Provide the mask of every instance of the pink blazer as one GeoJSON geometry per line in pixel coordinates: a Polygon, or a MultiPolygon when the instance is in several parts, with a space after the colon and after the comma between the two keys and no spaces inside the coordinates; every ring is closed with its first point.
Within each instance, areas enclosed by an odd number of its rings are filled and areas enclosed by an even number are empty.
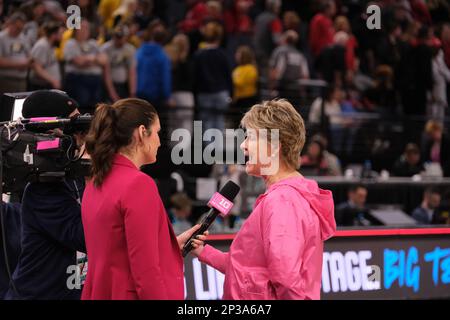
{"type": "Polygon", "coordinates": [[[87,277],[82,294],[82,299],[184,299],[183,261],[176,238],[153,179],[143,173],[129,160],[124,156],[116,155],[113,162],[113,166],[111,171],[100,188],[95,188],[92,183],[88,184],[83,196],[82,207],[82,215],[88,258],[88,270],[87,277]]]}
{"type": "Polygon", "coordinates": [[[225,274],[223,299],[320,299],[323,246],[323,242],[334,234],[336,227],[334,216],[334,206],[331,192],[319,189],[316,182],[303,178],[288,178],[274,184],[262,195],[257,199],[253,211],[236,236],[227,254],[207,245],[198,259],[225,274]]]}

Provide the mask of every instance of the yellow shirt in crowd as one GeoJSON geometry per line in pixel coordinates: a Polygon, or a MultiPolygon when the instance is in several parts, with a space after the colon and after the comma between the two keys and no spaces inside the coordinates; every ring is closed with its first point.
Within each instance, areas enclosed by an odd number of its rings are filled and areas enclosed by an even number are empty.
{"type": "Polygon", "coordinates": [[[121,0],[101,0],[98,9],[98,13],[102,19],[104,25],[107,29],[111,29],[113,27],[114,19],[114,13],[119,7],[121,3],[121,0]]]}
{"type": "Polygon", "coordinates": [[[59,61],[63,61],[64,59],[64,47],[67,41],[72,38],[73,30],[71,29],[66,29],[63,34],[60,43],[59,48],[58,46],[55,50],[56,56],[59,61]]]}
{"type": "Polygon", "coordinates": [[[237,67],[233,70],[232,76],[234,88],[234,100],[238,99],[251,97],[256,95],[257,93],[258,72],[256,66],[251,64],[242,65],[237,67]]]}

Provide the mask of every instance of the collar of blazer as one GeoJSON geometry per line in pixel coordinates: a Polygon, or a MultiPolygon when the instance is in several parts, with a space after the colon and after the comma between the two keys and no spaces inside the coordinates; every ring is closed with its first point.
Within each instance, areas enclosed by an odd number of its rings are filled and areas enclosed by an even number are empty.
{"type": "Polygon", "coordinates": [[[123,155],[116,153],[118,154],[115,154],[113,162],[114,165],[119,165],[128,167],[133,168],[139,170],[139,168],[137,168],[133,162],[123,155]]]}

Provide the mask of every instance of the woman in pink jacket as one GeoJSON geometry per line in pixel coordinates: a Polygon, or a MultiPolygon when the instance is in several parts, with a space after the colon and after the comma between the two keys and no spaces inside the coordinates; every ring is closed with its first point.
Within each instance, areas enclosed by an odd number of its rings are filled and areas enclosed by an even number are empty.
{"type": "Polygon", "coordinates": [[[299,156],[305,141],[305,129],[303,119],[287,100],[274,100],[255,105],[243,116],[242,125],[247,131],[247,136],[241,147],[249,160],[246,164],[246,174],[263,177],[268,190],[257,199],[253,211],[236,236],[228,253],[224,253],[208,245],[200,247],[195,253],[201,261],[215,268],[225,274],[223,299],[320,299],[323,246],[323,242],[334,234],[336,227],[334,216],[334,206],[331,192],[319,189],[316,182],[304,178],[297,170],[299,156]]]}

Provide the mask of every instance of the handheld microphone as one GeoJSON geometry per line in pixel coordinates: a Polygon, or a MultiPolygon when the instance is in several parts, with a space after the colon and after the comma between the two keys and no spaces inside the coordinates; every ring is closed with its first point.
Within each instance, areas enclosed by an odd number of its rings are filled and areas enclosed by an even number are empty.
{"type": "Polygon", "coordinates": [[[182,250],[182,256],[185,257],[193,248],[192,242],[195,237],[204,233],[210,226],[214,221],[219,214],[227,215],[233,206],[232,202],[239,192],[240,191],[240,187],[232,181],[228,181],[223,187],[220,191],[215,193],[208,203],[211,208],[208,212],[206,216],[203,220],[200,227],[186,242],[182,250]]]}

